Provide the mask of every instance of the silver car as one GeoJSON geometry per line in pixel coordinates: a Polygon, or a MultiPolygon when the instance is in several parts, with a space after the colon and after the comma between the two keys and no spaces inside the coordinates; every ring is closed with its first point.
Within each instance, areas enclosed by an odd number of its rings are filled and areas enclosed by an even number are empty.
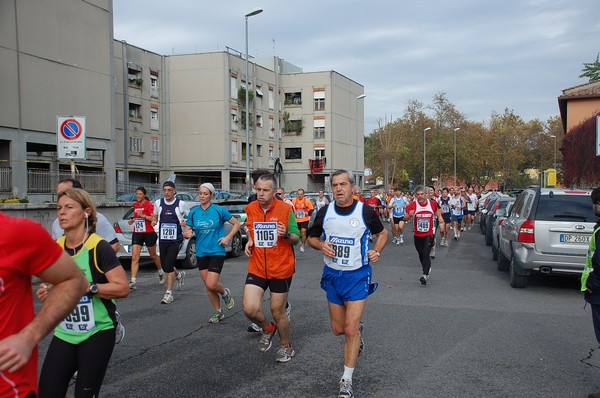
{"type": "Polygon", "coordinates": [[[526,288],[529,275],[534,272],[578,275],[582,272],[589,243],[596,219],[590,198],[591,191],[554,188],[545,188],[533,187],[524,190],[517,198],[500,230],[498,255],[499,269],[508,268],[510,275],[510,286],[517,288],[526,288]]]}
{"type": "MultiPolygon", "coordinates": [[[[117,254],[118,259],[131,260],[131,245],[133,230],[133,226],[128,223],[129,219],[132,218],[133,210],[132,206],[114,226],[120,244],[120,248],[117,254]]],[[[197,268],[196,247],[196,240],[193,235],[190,239],[184,239],[183,243],[178,254],[177,259],[181,268],[197,268]]],[[[227,255],[231,257],[239,257],[243,251],[242,240],[242,236],[239,231],[230,241],[228,247],[225,248],[227,255]]],[[[184,213],[187,214],[194,207],[200,204],[199,202],[184,202],[184,213]]],[[[149,254],[146,246],[144,245],[141,251],[140,261],[150,260],[149,254]]],[[[232,225],[227,222],[224,227],[227,234],[231,230],[232,225]]],[[[159,246],[157,243],[157,253],[159,253],[159,246]]],[[[158,224],[154,229],[158,232],[158,224]]]]}

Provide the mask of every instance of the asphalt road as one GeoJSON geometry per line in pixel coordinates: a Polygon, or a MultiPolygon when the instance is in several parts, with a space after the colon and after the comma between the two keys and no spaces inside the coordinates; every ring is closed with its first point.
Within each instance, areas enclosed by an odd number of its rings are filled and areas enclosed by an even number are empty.
{"type": "MultiPolygon", "coordinates": [[[[355,397],[586,397],[589,392],[600,391],[600,357],[594,335],[589,306],[584,309],[576,277],[534,276],[526,289],[509,288],[507,273],[498,272],[478,228],[474,228],[447,248],[438,247],[428,286],[419,284],[420,268],[409,232],[403,246],[386,246],[379,263],[374,266],[374,281],[379,282],[379,289],[369,299],[364,317],[365,351],[359,360],[353,377],[355,397]]],[[[103,397],[337,397],[338,382],[342,372],[343,337],[336,337],[330,332],[326,300],[319,284],[322,266],[321,258],[316,251],[308,248],[306,253],[297,253],[297,270],[290,295],[292,306],[291,341],[297,354],[289,363],[275,363],[275,346],[265,354],[257,349],[258,334],[245,332],[248,322],[240,307],[246,271],[246,258],[227,259],[222,277],[225,286],[231,289],[237,304],[218,325],[207,323],[212,311],[197,271],[189,270],[184,290],[176,293],[171,305],[160,305],[164,291],[153,271],[146,267],[138,278],[138,289],[117,303],[127,329],[126,339],[115,348],[101,393],[103,397]]],[[[48,342],[47,338],[41,345],[40,354],[42,359],[48,342]]]]}

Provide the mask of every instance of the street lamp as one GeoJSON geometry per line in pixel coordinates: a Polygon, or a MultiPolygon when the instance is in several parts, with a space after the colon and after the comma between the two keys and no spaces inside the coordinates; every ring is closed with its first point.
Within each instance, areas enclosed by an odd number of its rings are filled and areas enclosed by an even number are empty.
{"type": "Polygon", "coordinates": [[[264,10],[258,7],[245,15],[245,62],[246,80],[245,101],[246,115],[245,119],[246,125],[246,141],[245,145],[246,149],[246,193],[249,197],[251,192],[250,187],[250,134],[249,130],[250,128],[250,120],[249,115],[250,111],[249,106],[249,96],[250,82],[248,58],[248,18],[260,14],[264,10]]]}
{"type": "Polygon", "coordinates": [[[432,127],[428,127],[424,129],[423,134],[423,148],[424,146],[423,153],[423,184],[424,186],[428,185],[426,183],[426,132],[432,129],[430,128],[432,127]]]}
{"type": "Polygon", "coordinates": [[[356,97],[356,109],[355,113],[356,133],[356,152],[355,177],[355,181],[358,185],[359,173],[359,169],[358,171],[359,165],[359,137],[358,116],[358,101],[365,98],[366,96],[367,95],[363,94],[356,97]]]}
{"type": "Polygon", "coordinates": [[[557,139],[556,135],[550,135],[550,138],[554,138],[554,168],[556,171],[557,163],[557,151],[556,153],[557,147],[557,139]]]}
{"type": "Polygon", "coordinates": [[[454,133],[454,187],[458,186],[457,185],[457,175],[456,156],[457,152],[456,151],[456,133],[461,129],[458,127],[453,129],[454,133]]]}

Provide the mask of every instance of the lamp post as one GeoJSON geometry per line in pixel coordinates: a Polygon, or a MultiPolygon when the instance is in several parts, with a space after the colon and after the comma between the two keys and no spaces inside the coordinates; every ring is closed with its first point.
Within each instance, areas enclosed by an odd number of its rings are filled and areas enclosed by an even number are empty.
{"type": "Polygon", "coordinates": [[[428,127],[424,129],[423,134],[423,181],[423,185],[426,186],[426,138],[426,132],[432,129],[430,128],[432,127],[428,127]]]}
{"type": "Polygon", "coordinates": [[[249,197],[251,192],[250,185],[250,146],[249,142],[250,138],[250,120],[249,115],[250,111],[249,106],[249,96],[250,82],[248,58],[248,18],[260,14],[264,10],[258,7],[245,15],[245,66],[246,78],[245,101],[246,115],[245,119],[246,125],[246,141],[245,145],[246,149],[246,193],[249,197]]]}
{"type": "Polygon", "coordinates": [[[457,159],[456,161],[457,157],[456,136],[457,131],[461,130],[460,129],[459,127],[453,129],[454,135],[454,186],[456,189],[457,183],[457,165],[456,167],[457,159]]]}
{"type": "Polygon", "coordinates": [[[356,154],[355,175],[355,181],[358,185],[359,173],[359,137],[358,116],[358,104],[359,100],[364,99],[367,95],[363,94],[356,97],[356,109],[355,113],[356,133],[356,154]]]}
{"type": "Polygon", "coordinates": [[[550,137],[554,139],[554,168],[556,171],[557,163],[557,151],[556,153],[557,147],[557,139],[556,135],[550,135],[550,137]]]}

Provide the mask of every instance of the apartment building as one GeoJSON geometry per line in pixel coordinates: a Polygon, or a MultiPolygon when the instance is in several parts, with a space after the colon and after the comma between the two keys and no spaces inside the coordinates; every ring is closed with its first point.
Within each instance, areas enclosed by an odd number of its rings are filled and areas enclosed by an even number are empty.
{"type": "Polygon", "coordinates": [[[85,188],[111,201],[117,192],[127,192],[137,185],[159,184],[173,174],[177,174],[177,183],[195,185],[208,180],[223,190],[246,191],[246,156],[252,170],[259,168],[277,171],[280,184],[288,191],[304,188],[310,191],[325,188],[332,171],[339,168],[363,170],[363,102],[356,98],[363,94],[364,86],[334,71],[306,72],[278,57],[249,60],[249,76],[245,75],[245,55],[230,48],[220,52],[164,56],[112,38],[112,1],[55,0],[52,4],[38,3],[31,5],[13,0],[0,3],[0,77],[4,91],[0,99],[0,195],[26,196],[32,201],[52,200],[47,196],[59,179],[69,176],[75,168],[85,188]],[[84,116],[86,121],[86,159],[60,159],[57,155],[57,119],[59,115],[84,116]],[[249,124],[250,152],[246,154],[246,90],[250,93],[249,124]]]}

